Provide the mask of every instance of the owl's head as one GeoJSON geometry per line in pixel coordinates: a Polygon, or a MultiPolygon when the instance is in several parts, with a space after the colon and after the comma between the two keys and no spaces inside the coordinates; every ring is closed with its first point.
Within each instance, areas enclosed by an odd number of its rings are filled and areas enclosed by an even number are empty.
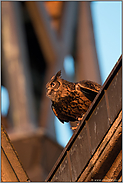
{"type": "Polygon", "coordinates": [[[62,85],[61,72],[61,71],[62,70],[58,71],[56,75],[51,78],[51,81],[46,84],[46,88],[47,92],[46,90],[46,96],[50,98],[52,101],[56,101],[57,103],[59,96],[60,98],[60,92],[61,94],[60,89],[62,85]]]}

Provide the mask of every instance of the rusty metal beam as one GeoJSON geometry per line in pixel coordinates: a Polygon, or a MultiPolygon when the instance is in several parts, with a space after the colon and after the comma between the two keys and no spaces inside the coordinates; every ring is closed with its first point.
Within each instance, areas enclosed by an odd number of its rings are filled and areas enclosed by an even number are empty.
{"type": "Polygon", "coordinates": [[[11,117],[15,132],[20,132],[33,130],[35,127],[35,116],[32,103],[31,82],[28,66],[28,56],[26,52],[26,44],[24,40],[24,33],[21,25],[22,23],[20,9],[18,2],[2,2],[2,55],[3,71],[5,82],[5,84],[7,88],[9,93],[11,117]]]}
{"type": "MultiPolygon", "coordinates": [[[[81,175],[78,181],[85,181],[85,179],[87,179],[89,174],[91,174],[92,177],[92,168],[94,168],[96,163],[99,159],[102,153],[105,149],[108,143],[109,143],[109,149],[110,147],[110,143],[111,143],[110,141],[114,134],[115,132],[116,134],[116,129],[118,129],[118,128],[121,123],[122,115],[122,110],[120,114],[119,115],[119,116],[115,122],[112,126],[110,130],[109,130],[107,134],[98,148],[94,155],[90,161],[88,165],[81,175]]],[[[116,141],[115,140],[111,141],[115,144],[116,141]]],[[[106,155],[111,151],[107,152],[109,151],[106,152],[105,150],[106,155]]],[[[103,161],[101,160],[100,164],[102,163],[103,165],[103,161]]]]}
{"type": "Polygon", "coordinates": [[[76,47],[76,80],[82,80],[86,79],[87,80],[91,80],[101,84],[101,79],[98,62],[94,36],[92,19],[90,5],[91,2],[87,1],[82,1],[84,2],[79,2],[79,7],[78,14],[79,18],[77,26],[78,26],[77,36],[76,47]]]}
{"type": "Polygon", "coordinates": [[[10,140],[5,130],[2,125],[1,130],[1,147],[2,145],[1,154],[1,181],[6,182],[10,181],[11,182],[28,182],[29,180],[29,178],[26,173],[22,166],[22,165],[19,159],[18,155],[10,141],[10,140]]]}
{"type": "Polygon", "coordinates": [[[60,33],[60,40],[62,48],[62,52],[64,53],[64,56],[70,54],[71,54],[72,50],[74,46],[75,33],[77,21],[77,17],[78,5],[80,3],[73,1],[74,2],[70,1],[71,2],[64,2],[64,7],[62,16],[61,21],[61,23],[60,28],[61,26],[60,33]]]}
{"type": "Polygon", "coordinates": [[[64,2],[62,1],[45,1],[44,4],[46,8],[46,9],[48,12],[51,18],[50,19],[51,25],[57,32],[58,34],[59,32],[61,20],[61,18],[64,2]]]}
{"type": "Polygon", "coordinates": [[[105,176],[102,181],[105,182],[111,182],[118,181],[119,174],[121,173],[122,169],[122,150],[121,150],[115,160],[111,167],[105,176]]]}
{"type": "MultiPolygon", "coordinates": [[[[89,166],[88,164],[87,168],[90,167],[90,171],[88,175],[87,172],[83,172],[83,173],[79,180],[80,182],[83,181],[87,182],[90,181],[95,181],[102,180],[108,168],[111,166],[113,160],[116,156],[117,152],[116,153],[115,155],[114,150],[115,148],[115,151],[119,151],[117,150],[121,149],[121,141],[122,123],[122,112],[121,112],[117,119],[114,123],[113,125],[105,137],[103,141],[98,148],[95,154],[91,160],[90,161],[89,166]],[[84,181],[83,179],[82,177],[84,177],[84,181]],[[84,176],[85,174],[87,175],[85,176],[84,176]]],[[[108,180],[108,179],[106,180],[107,182],[108,180]]],[[[104,178],[105,179],[106,179],[106,177],[104,178]]],[[[110,180],[110,177],[109,178],[110,180]]]]}
{"type": "Polygon", "coordinates": [[[47,13],[45,9],[44,2],[26,2],[26,5],[29,13],[32,20],[33,25],[37,35],[39,42],[40,46],[44,53],[44,57],[46,58],[47,63],[51,64],[55,64],[57,59],[57,52],[59,52],[58,41],[55,32],[50,25],[50,21],[47,13]]]}

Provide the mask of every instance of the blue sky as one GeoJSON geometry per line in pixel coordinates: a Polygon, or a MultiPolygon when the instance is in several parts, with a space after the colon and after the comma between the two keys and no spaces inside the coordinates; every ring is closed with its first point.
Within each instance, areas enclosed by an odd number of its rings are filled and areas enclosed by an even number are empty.
{"type": "MultiPolygon", "coordinates": [[[[91,3],[92,16],[96,45],[97,52],[100,70],[101,74],[102,82],[103,83],[111,71],[122,52],[122,46],[121,48],[122,40],[122,22],[121,24],[122,18],[122,2],[120,1],[96,1],[91,3]]],[[[63,147],[67,144],[73,133],[70,129],[70,125],[69,123],[61,124],[57,118],[55,118],[55,123],[57,139],[58,143],[62,145],[63,147]]],[[[5,88],[1,88],[1,113],[6,116],[9,104],[9,103],[7,91],[6,92],[5,88]]],[[[69,63],[73,63],[73,58],[69,57],[68,56],[68,61],[69,63]]],[[[74,72],[74,67],[73,69],[71,64],[69,68],[71,68],[72,72],[74,72]]],[[[68,69],[68,65],[68,64],[66,60],[65,61],[64,65],[65,64],[68,69]]],[[[66,69],[66,71],[70,75],[69,70],[66,69]]]]}
{"type": "Polygon", "coordinates": [[[107,77],[118,59],[120,56],[122,52],[122,46],[121,48],[122,40],[122,3],[119,1],[102,1],[98,2],[93,2],[91,5],[92,14],[94,30],[96,45],[97,52],[99,63],[102,81],[103,83],[107,77]]]}
{"type": "Polygon", "coordinates": [[[8,92],[6,88],[2,86],[1,89],[1,112],[3,116],[6,116],[8,111],[9,105],[9,97],[8,92]]]}

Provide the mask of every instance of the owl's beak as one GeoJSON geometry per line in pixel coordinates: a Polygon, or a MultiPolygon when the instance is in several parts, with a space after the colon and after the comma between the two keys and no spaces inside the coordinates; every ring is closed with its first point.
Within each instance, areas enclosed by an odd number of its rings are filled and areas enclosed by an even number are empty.
{"type": "Polygon", "coordinates": [[[48,82],[46,85],[46,90],[48,87],[48,82]]]}
{"type": "Polygon", "coordinates": [[[46,96],[49,97],[50,90],[49,87],[46,87],[46,96]]]}

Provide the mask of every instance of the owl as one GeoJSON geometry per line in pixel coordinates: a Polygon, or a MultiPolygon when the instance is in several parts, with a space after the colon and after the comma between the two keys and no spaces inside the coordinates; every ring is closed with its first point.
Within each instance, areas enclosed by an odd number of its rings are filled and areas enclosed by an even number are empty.
{"type": "MultiPolygon", "coordinates": [[[[94,82],[86,80],[81,81],[76,83],[70,82],[61,78],[61,71],[59,71],[58,73],[51,78],[50,83],[49,81],[46,85],[46,96],[50,98],[52,102],[51,108],[56,116],[62,123],[71,121],[72,122],[77,121],[79,122],[81,120],[91,104],[95,97],[99,91],[101,87],[102,86],[94,82]]],[[[79,124],[78,122],[76,127],[72,127],[72,130],[75,130],[79,124]]]]}

